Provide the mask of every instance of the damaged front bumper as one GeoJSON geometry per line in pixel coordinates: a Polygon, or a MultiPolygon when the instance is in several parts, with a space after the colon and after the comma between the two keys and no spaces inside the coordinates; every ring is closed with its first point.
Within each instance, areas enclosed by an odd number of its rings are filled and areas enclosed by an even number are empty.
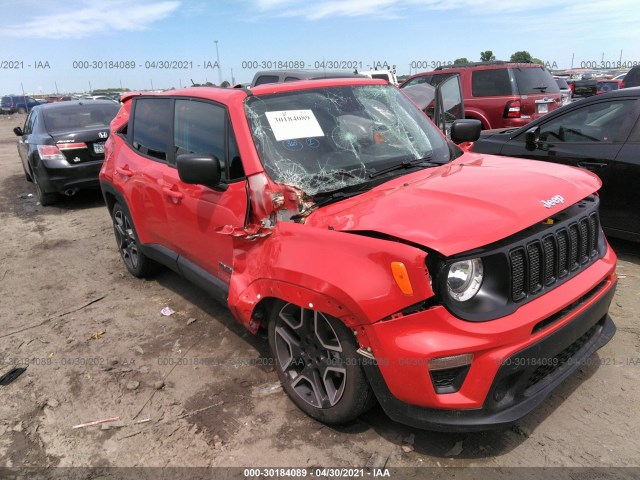
{"type": "Polygon", "coordinates": [[[447,431],[473,431],[509,426],[532,411],[555,389],[613,337],[616,327],[607,312],[615,292],[616,278],[612,268],[616,259],[608,254],[577,278],[523,307],[508,317],[480,324],[456,319],[440,307],[386,322],[380,322],[367,328],[367,336],[371,342],[376,360],[363,357],[364,370],[379,402],[389,417],[398,422],[430,430],[447,431]],[[471,364],[437,378],[429,370],[429,359],[462,354],[474,355],[471,364]],[[557,301],[576,289],[575,282],[585,282],[585,273],[594,284],[588,291],[561,309],[562,317],[552,311],[540,317],[540,311],[545,305],[562,305],[557,301]],[[557,319],[539,332],[533,328],[551,317],[557,319]],[[448,393],[439,393],[444,381],[450,384],[448,393]]]}

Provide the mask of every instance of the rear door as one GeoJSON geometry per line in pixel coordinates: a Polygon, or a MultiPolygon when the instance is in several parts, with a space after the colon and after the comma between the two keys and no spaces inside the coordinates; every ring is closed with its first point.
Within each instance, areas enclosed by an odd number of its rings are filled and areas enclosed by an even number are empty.
{"type": "Polygon", "coordinates": [[[171,154],[173,99],[164,97],[142,97],[134,100],[128,134],[128,146],[118,150],[117,154],[114,181],[119,190],[125,192],[125,197],[141,242],[147,244],[157,244],[175,251],[175,246],[173,241],[175,227],[171,224],[167,215],[168,200],[162,189],[163,178],[166,172],[173,169],[168,164],[171,154]]]}
{"type": "MultiPolygon", "coordinates": [[[[31,172],[28,164],[28,160],[30,144],[30,138],[33,131],[33,126],[36,118],[37,112],[30,112],[25,121],[23,128],[23,136],[19,137],[17,144],[18,151],[24,168],[26,172],[31,172]]],[[[37,148],[34,144],[33,148],[37,148]]]]}
{"type": "Polygon", "coordinates": [[[603,185],[600,191],[602,223],[608,225],[616,216],[616,210],[625,199],[626,195],[615,184],[618,156],[638,116],[638,100],[628,99],[593,102],[573,109],[539,124],[539,142],[534,146],[526,146],[524,132],[503,146],[502,154],[552,162],[586,169],[595,173],[601,178],[603,185]]]}

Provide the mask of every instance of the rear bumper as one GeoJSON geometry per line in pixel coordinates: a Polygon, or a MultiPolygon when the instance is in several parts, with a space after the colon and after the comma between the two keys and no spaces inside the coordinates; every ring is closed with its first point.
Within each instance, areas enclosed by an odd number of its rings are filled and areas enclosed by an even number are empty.
{"type": "Polygon", "coordinates": [[[78,188],[82,189],[89,188],[99,188],[99,182],[98,177],[103,161],[104,160],[102,160],[75,165],[62,165],[60,161],[53,165],[45,165],[45,161],[41,162],[38,172],[38,180],[44,191],[49,193],[56,192],[61,192],[70,188],[78,188]]]}
{"type": "Polygon", "coordinates": [[[590,358],[593,353],[607,343],[615,333],[615,325],[607,313],[615,292],[616,280],[614,270],[615,256],[609,248],[607,255],[575,278],[508,316],[489,322],[465,322],[452,316],[438,307],[412,315],[373,324],[366,333],[376,360],[364,362],[366,374],[382,407],[391,418],[399,422],[431,430],[454,431],[484,430],[509,425],[531,412],[561,383],[590,358]],[[473,361],[454,390],[449,393],[438,393],[428,367],[430,358],[473,353],[473,361]]]}

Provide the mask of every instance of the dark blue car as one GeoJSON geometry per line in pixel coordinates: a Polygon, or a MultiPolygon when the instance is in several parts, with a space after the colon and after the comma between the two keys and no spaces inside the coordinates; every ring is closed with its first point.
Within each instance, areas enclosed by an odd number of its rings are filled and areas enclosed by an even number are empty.
{"type": "Polygon", "coordinates": [[[1,97],[0,110],[2,114],[23,113],[27,113],[34,107],[41,104],[33,98],[28,96],[9,95],[1,97]]]}

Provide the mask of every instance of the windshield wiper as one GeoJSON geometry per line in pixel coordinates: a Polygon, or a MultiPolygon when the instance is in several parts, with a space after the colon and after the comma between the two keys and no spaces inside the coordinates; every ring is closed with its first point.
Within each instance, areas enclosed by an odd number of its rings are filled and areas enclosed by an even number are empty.
{"type": "Polygon", "coordinates": [[[536,90],[540,90],[541,93],[545,93],[545,92],[548,87],[549,86],[541,86],[537,87],[532,87],[532,89],[536,90]]]}
{"type": "Polygon", "coordinates": [[[378,171],[375,171],[369,174],[369,178],[372,179],[390,172],[403,169],[406,169],[418,166],[437,166],[438,164],[431,162],[432,157],[428,156],[423,158],[406,161],[391,166],[378,171]]]}

